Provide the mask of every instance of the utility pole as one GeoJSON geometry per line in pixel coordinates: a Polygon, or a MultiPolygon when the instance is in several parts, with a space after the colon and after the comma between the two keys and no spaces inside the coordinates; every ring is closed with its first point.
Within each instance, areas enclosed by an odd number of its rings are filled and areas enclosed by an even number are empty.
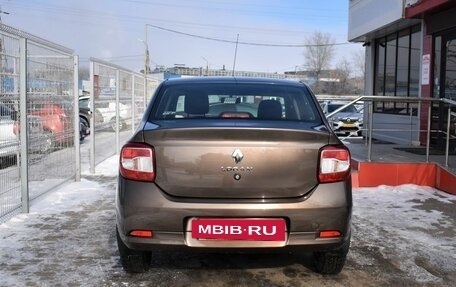
{"type": "Polygon", "coordinates": [[[234,60],[233,65],[232,76],[234,76],[235,72],[236,59],[237,55],[237,51],[239,38],[239,34],[237,34],[237,37],[235,49],[234,60]]]}
{"type": "Polygon", "coordinates": [[[148,81],[147,78],[149,70],[149,54],[147,32],[147,24],[145,24],[145,38],[143,42],[145,46],[145,54],[144,73],[144,109],[146,108],[147,102],[148,81]]]}
{"type": "Polygon", "coordinates": [[[205,60],[206,64],[205,76],[208,76],[208,71],[209,65],[208,61],[205,57],[201,56],[202,59],[205,60]]]}

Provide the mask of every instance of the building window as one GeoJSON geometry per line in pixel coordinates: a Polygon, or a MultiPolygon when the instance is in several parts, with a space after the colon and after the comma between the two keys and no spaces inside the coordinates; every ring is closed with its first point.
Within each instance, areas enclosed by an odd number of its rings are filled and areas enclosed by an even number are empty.
{"type": "MultiPolygon", "coordinates": [[[[381,96],[414,97],[418,97],[419,83],[420,59],[421,35],[420,25],[417,25],[375,40],[375,51],[376,55],[375,62],[375,71],[374,94],[381,96]]],[[[411,112],[416,114],[418,105],[398,102],[375,102],[374,109],[375,112],[396,114],[408,114],[411,112]]]]}

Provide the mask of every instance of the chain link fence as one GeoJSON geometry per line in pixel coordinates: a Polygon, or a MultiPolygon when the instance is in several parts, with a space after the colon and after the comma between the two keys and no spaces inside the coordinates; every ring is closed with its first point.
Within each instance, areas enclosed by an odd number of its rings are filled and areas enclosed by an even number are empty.
{"type": "Polygon", "coordinates": [[[77,169],[76,165],[79,145],[75,124],[75,85],[78,66],[73,51],[11,27],[0,24],[0,129],[0,221],[21,211],[28,212],[29,201],[52,189],[70,179],[76,177],[77,169]]]}

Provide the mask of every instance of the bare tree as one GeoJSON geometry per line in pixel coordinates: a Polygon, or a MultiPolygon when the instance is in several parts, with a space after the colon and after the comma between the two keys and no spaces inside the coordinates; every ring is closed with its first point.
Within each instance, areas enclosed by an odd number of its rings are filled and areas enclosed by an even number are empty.
{"type": "Polygon", "coordinates": [[[351,65],[347,59],[343,58],[337,63],[336,68],[336,70],[338,78],[342,84],[346,84],[351,76],[352,72],[352,68],[351,65]]]}
{"type": "Polygon", "coordinates": [[[339,88],[336,94],[345,94],[350,93],[351,89],[350,80],[350,78],[352,74],[352,67],[348,60],[345,58],[343,58],[337,63],[336,68],[336,73],[337,77],[339,80],[339,88]]]}
{"type": "Polygon", "coordinates": [[[310,36],[305,39],[305,44],[306,46],[304,51],[305,63],[309,70],[315,74],[318,83],[322,71],[329,68],[331,62],[334,55],[334,47],[335,41],[330,34],[320,32],[316,31],[310,36]]]}
{"type": "Polygon", "coordinates": [[[365,73],[365,50],[363,49],[358,49],[360,50],[355,50],[352,54],[352,58],[355,69],[360,73],[360,77],[361,75],[364,79],[365,73]]]}

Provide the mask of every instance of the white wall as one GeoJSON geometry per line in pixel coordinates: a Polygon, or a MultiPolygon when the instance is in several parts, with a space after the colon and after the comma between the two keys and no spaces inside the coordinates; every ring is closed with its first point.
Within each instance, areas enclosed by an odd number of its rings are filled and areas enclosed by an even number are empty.
{"type": "Polygon", "coordinates": [[[403,0],[350,0],[349,11],[348,40],[351,41],[364,41],[364,35],[368,34],[403,18],[403,0]]]}

